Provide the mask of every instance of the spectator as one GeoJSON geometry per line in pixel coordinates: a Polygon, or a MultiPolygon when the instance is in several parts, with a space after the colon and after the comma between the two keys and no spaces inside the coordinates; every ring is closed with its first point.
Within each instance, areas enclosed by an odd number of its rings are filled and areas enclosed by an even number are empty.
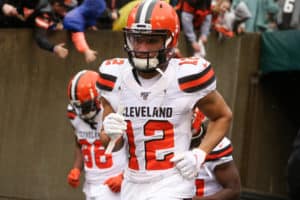
{"type": "Polygon", "coordinates": [[[38,2],[38,0],[31,0],[33,1],[27,0],[4,0],[0,1],[0,6],[1,10],[0,19],[1,24],[0,25],[2,27],[12,28],[19,27],[17,28],[26,27],[30,27],[30,23],[26,22],[27,17],[31,15],[33,12],[35,7],[38,2]]]}
{"type": "Polygon", "coordinates": [[[98,27],[100,28],[113,29],[113,25],[114,23],[120,16],[119,10],[125,5],[130,2],[133,2],[130,0],[106,0],[107,9],[106,10],[101,16],[98,21],[98,27]]]}
{"type": "Polygon", "coordinates": [[[85,32],[87,28],[91,28],[95,30],[96,26],[97,20],[106,9],[106,4],[104,0],[85,0],[82,4],[69,12],[67,14],[64,19],[63,24],[65,29],[71,31],[71,35],[73,43],[75,47],[79,52],[84,54],[87,63],[93,62],[96,58],[97,52],[91,49],[88,44],[85,37],[85,32]]]}
{"type": "Polygon", "coordinates": [[[133,7],[134,7],[142,0],[133,0],[122,6],[118,11],[119,15],[118,19],[116,19],[113,23],[112,30],[115,31],[122,31],[126,26],[127,19],[129,14],[133,7]]]}
{"type": "Polygon", "coordinates": [[[212,6],[213,14],[213,26],[212,24],[213,29],[217,31],[219,35],[219,38],[223,38],[223,36],[228,37],[233,37],[235,33],[240,34],[244,32],[245,28],[243,23],[251,17],[251,14],[249,10],[244,2],[241,2],[233,9],[231,5],[231,1],[229,0],[219,0],[212,6]]]}
{"type": "MultiPolygon", "coordinates": [[[[233,200],[239,200],[241,187],[239,173],[235,164],[233,160],[232,154],[233,150],[230,140],[228,138],[224,138],[207,156],[204,164],[201,166],[200,171],[195,181],[196,193],[192,200],[208,200],[212,199],[233,200]]],[[[202,139],[205,135],[207,130],[207,120],[203,114],[196,107],[195,114],[196,116],[193,122],[192,129],[197,131],[193,135],[190,148],[194,148],[200,145],[202,139]]]]}
{"type": "Polygon", "coordinates": [[[298,0],[293,1],[287,0],[278,0],[279,7],[280,9],[278,14],[277,17],[278,28],[281,30],[294,29],[300,29],[300,1],[298,0]]]}
{"type": "Polygon", "coordinates": [[[28,27],[34,27],[34,38],[40,48],[52,52],[56,55],[61,58],[65,58],[68,54],[68,49],[64,48],[62,43],[55,45],[50,42],[47,38],[48,31],[55,30],[60,30],[64,27],[62,27],[61,19],[66,12],[67,8],[63,0],[51,0],[50,3],[46,0],[23,0],[25,1],[15,2],[15,6],[5,3],[2,5],[5,15],[13,16],[17,19],[18,23],[14,24],[7,25],[13,27],[18,25],[20,23],[24,23],[20,26],[26,25],[28,27]]]}
{"type": "Polygon", "coordinates": [[[39,47],[50,52],[52,52],[60,58],[66,58],[68,54],[68,50],[64,47],[64,43],[60,43],[55,45],[50,42],[47,38],[48,31],[63,30],[62,20],[66,13],[71,7],[70,6],[74,4],[65,5],[63,0],[51,0],[50,3],[46,0],[40,0],[38,5],[36,7],[34,16],[30,17],[34,22],[34,37],[39,47]]]}
{"type": "Polygon", "coordinates": [[[300,198],[300,175],[299,171],[300,167],[300,129],[299,129],[293,145],[293,149],[288,161],[288,175],[287,179],[288,185],[288,192],[290,199],[291,200],[299,200],[300,198]]]}
{"type": "Polygon", "coordinates": [[[274,17],[277,13],[279,9],[277,2],[274,1],[276,0],[263,0],[265,1],[259,0],[233,0],[233,5],[235,6],[241,1],[245,2],[250,11],[252,15],[252,16],[246,23],[246,31],[249,32],[256,32],[273,31],[276,27],[274,19],[274,17]]]}
{"type": "Polygon", "coordinates": [[[191,45],[193,49],[194,55],[196,57],[205,57],[206,55],[205,44],[207,41],[211,25],[212,16],[211,13],[211,0],[183,0],[181,8],[181,23],[184,34],[191,45]]]}
{"type": "Polygon", "coordinates": [[[102,125],[101,119],[103,114],[103,109],[100,102],[100,95],[96,87],[96,83],[100,78],[97,72],[89,70],[82,70],[75,75],[73,79],[69,82],[68,89],[68,95],[70,103],[68,106],[68,114],[71,124],[74,129],[75,141],[75,157],[73,165],[68,175],[68,183],[75,188],[79,187],[81,171],[85,171],[85,182],[83,188],[87,200],[97,199],[112,200],[120,200],[120,194],[119,194],[123,177],[123,168],[126,163],[125,152],[125,147],[118,151],[111,154],[105,154],[105,150],[100,141],[99,136],[99,130],[101,129],[102,125]]]}

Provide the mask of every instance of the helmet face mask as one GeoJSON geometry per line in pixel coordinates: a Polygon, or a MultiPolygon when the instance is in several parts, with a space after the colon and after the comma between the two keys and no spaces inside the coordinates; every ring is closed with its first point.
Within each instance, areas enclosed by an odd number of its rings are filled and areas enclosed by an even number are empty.
{"type": "Polygon", "coordinates": [[[96,102],[100,102],[100,101],[99,97],[98,99],[92,99],[85,101],[81,103],[80,101],[72,101],[70,102],[71,104],[74,108],[76,112],[81,118],[86,119],[90,119],[94,118],[97,113],[97,112],[99,109],[97,104],[99,104],[96,102]]]}
{"type": "Polygon", "coordinates": [[[124,47],[128,54],[129,61],[133,67],[139,71],[146,72],[153,72],[157,68],[161,68],[167,65],[169,60],[173,57],[175,46],[176,48],[179,31],[179,22],[178,17],[174,9],[166,2],[157,0],[147,0],[140,3],[130,12],[127,23],[127,27],[123,29],[124,31],[124,47]],[[144,47],[141,47],[142,43],[144,47]]]}
{"type": "Polygon", "coordinates": [[[130,62],[137,70],[145,72],[149,72],[160,66],[165,63],[169,60],[166,55],[173,50],[168,47],[168,42],[172,40],[169,31],[154,31],[142,29],[139,30],[135,29],[124,29],[125,49],[128,53],[130,62]]]}

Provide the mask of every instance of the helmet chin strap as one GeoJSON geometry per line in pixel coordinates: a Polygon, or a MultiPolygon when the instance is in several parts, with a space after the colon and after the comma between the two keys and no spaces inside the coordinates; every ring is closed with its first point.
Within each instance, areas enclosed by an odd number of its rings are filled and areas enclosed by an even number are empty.
{"type": "Polygon", "coordinates": [[[135,57],[132,59],[136,67],[142,70],[144,70],[148,68],[148,69],[152,69],[157,68],[155,67],[159,64],[159,60],[156,58],[147,58],[149,59],[141,58],[137,58],[135,57]]]}

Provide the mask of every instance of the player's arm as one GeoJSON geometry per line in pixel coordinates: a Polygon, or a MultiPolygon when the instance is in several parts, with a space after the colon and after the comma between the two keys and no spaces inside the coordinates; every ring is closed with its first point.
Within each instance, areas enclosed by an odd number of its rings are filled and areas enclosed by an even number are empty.
{"type": "MultiPolygon", "coordinates": [[[[101,101],[103,108],[103,123],[105,119],[105,118],[111,114],[111,113],[115,113],[115,112],[112,107],[110,103],[103,97],[101,97],[101,101]]],[[[104,129],[102,129],[100,133],[100,139],[102,144],[106,147],[111,139],[111,137],[106,133],[104,129]]],[[[116,151],[120,149],[123,145],[123,140],[121,136],[120,139],[117,140],[114,148],[113,151],[116,151]]],[[[102,125],[105,126],[105,124],[102,125]]]]}
{"type": "Polygon", "coordinates": [[[73,165],[73,168],[77,168],[81,170],[82,170],[83,166],[83,157],[81,151],[81,146],[77,140],[77,138],[75,138],[75,157],[73,165]]]}
{"type": "Polygon", "coordinates": [[[83,157],[81,151],[81,147],[77,140],[76,136],[75,138],[75,157],[72,169],[70,170],[67,178],[69,185],[75,188],[79,186],[80,180],[81,171],[83,167],[83,157]]]}
{"type": "Polygon", "coordinates": [[[226,163],[216,166],[214,170],[214,174],[218,183],[222,185],[223,189],[212,195],[204,197],[194,197],[193,200],[239,200],[240,196],[240,178],[239,173],[235,164],[234,161],[231,161],[226,163]]]}
{"type": "Polygon", "coordinates": [[[210,121],[209,122],[206,134],[202,140],[200,146],[199,144],[199,148],[207,153],[207,154],[212,151],[215,146],[222,140],[228,131],[230,127],[232,119],[232,113],[229,107],[226,103],[221,95],[215,90],[214,90],[207,95],[196,103],[196,105],[210,121]]]}

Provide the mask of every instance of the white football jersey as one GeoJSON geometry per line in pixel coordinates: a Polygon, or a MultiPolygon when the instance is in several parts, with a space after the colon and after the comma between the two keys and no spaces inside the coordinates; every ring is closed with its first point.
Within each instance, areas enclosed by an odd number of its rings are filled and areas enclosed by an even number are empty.
{"type": "Polygon", "coordinates": [[[195,195],[200,197],[207,196],[214,194],[222,189],[222,186],[219,184],[214,175],[214,169],[219,165],[230,162],[233,160],[232,154],[233,150],[233,148],[229,139],[225,137],[213,150],[206,158],[206,160],[204,164],[201,168],[198,176],[195,181],[196,190],[196,194],[195,195]]]}
{"type": "Polygon", "coordinates": [[[176,154],[189,150],[191,135],[191,125],[193,109],[196,102],[205,96],[216,88],[216,82],[213,69],[206,60],[199,58],[171,59],[167,68],[161,77],[150,86],[146,88],[140,85],[138,78],[127,59],[116,58],[111,60],[104,61],[99,70],[101,78],[98,87],[101,91],[101,95],[109,101],[115,111],[121,106],[125,108],[123,114],[127,122],[126,138],[128,141],[128,151],[129,157],[128,168],[125,173],[125,177],[134,182],[153,181],[172,174],[179,173],[175,168],[174,164],[169,160],[176,154]]]}
{"type": "Polygon", "coordinates": [[[68,116],[73,127],[77,139],[81,146],[81,151],[84,157],[84,161],[85,181],[88,183],[102,184],[107,178],[120,174],[123,170],[127,162],[125,155],[125,148],[113,153],[105,155],[105,149],[102,145],[100,141],[99,133],[101,129],[102,125],[102,119],[103,109],[100,110],[95,117],[92,122],[88,122],[80,118],[76,113],[72,106],[68,104],[68,116]]]}

